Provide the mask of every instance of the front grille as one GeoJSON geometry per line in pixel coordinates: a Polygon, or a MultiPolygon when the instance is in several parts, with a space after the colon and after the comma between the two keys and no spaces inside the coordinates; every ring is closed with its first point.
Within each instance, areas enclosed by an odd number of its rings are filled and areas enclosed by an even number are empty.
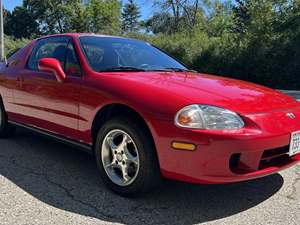
{"type": "Polygon", "coordinates": [[[289,146],[285,146],[285,147],[278,148],[264,151],[263,156],[262,154],[262,159],[260,160],[266,160],[271,159],[282,156],[283,155],[285,155],[289,153],[289,146]]]}
{"type": "Polygon", "coordinates": [[[260,170],[265,169],[269,167],[278,167],[282,166],[287,163],[288,163],[291,158],[289,156],[289,146],[286,146],[282,147],[273,149],[265,150],[261,156],[258,166],[259,167],[254,168],[247,165],[247,162],[243,162],[241,158],[242,158],[242,153],[233,154],[230,159],[229,162],[229,166],[231,171],[236,174],[245,174],[253,172],[257,170],[260,170]]]}
{"type": "Polygon", "coordinates": [[[269,167],[275,166],[279,166],[283,164],[289,160],[290,158],[288,154],[289,152],[289,146],[284,146],[286,147],[282,147],[274,149],[264,151],[260,161],[259,168],[259,169],[263,169],[269,167]]]}

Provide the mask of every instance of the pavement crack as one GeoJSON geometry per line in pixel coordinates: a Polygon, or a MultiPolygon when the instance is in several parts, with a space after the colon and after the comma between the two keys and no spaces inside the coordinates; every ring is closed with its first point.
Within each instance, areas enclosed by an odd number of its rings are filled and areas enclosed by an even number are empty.
{"type": "Polygon", "coordinates": [[[27,167],[23,165],[19,164],[15,158],[11,157],[10,160],[11,163],[15,166],[22,169],[27,171],[27,173],[25,173],[25,175],[30,174],[35,175],[41,177],[45,180],[52,185],[57,187],[63,191],[69,199],[70,199],[75,202],[85,206],[94,211],[98,217],[99,215],[104,219],[113,220],[118,219],[119,221],[123,219],[120,216],[119,218],[114,215],[108,214],[103,212],[97,207],[92,204],[77,198],[76,197],[72,192],[73,189],[71,190],[67,188],[63,185],[50,179],[48,175],[45,173],[35,171],[33,168],[27,167]]]}
{"type": "Polygon", "coordinates": [[[155,207],[149,207],[144,205],[146,204],[138,204],[138,205],[131,207],[130,211],[135,211],[133,212],[140,211],[151,213],[155,211],[168,210],[169,210],[170,207],[165,206],[155,207]]]}

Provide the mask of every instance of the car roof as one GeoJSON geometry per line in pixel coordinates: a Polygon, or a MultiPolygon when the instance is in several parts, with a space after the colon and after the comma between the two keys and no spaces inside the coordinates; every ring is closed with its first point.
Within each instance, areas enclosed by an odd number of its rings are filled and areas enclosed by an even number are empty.
{"type": "Polygon", "coordinates": [[[57,37],[66,36],[75,37],[86,36],[103,37],[109,37],[113,38],[128,39],[140,41],[137,39],[129,38],[125,37],[109,35],[100,34],[90,33],[63,33],[61,34],[55,34],[43,36],[39,38],[38,38],[35,40],[39,40],[52,37],[57,37]]]}

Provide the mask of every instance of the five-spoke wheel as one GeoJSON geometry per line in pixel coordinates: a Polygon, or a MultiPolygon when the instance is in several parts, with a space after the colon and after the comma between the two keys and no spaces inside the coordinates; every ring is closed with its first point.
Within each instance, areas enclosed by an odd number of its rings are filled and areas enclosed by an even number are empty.
{"type": "Polygon", "coordinates": [[[147,192],[158,185],[161,177],[155,146],[151,135],[146,125],[129,116],[127,117],[115,117],[105,122],[101,127],[98,132],[97,138],[94,146],[97,163],[100,173],[106,185],[111,189],[121,195],[126,195],[124,196],[147,192]]]}
{"type": "Polygon", "coordinates": [[[116,129],[111,131],[106,135],[102,144],[102,148],[101,155],[102,161],[105,171],[111,180],[116,184],[122,186],[126,186],[131,184],[136,179],[139,169],[139,156],[137,147],[130,135],[125,132],[121,130],[116,129]]]}

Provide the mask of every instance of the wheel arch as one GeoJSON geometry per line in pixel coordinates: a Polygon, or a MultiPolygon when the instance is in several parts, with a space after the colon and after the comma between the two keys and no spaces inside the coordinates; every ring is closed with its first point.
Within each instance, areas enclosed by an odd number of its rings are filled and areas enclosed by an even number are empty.
{"type": "Polygon", "coordinates": [[[98,131],[105,122],[114,117],[120,116],[124,116],[137,120],[139,124],[143,127],[148,136],[150,137],[153,144],[156,150],[156,147],[153,135],[149,126],[143,116],[133,108],[125,104],[119,103],[111,103],[106,105],[105,105],[100,108],[94,117],[91,128],[91,136],[93,144],[95,143],[95,140],[97,136],[98,131]]]}

